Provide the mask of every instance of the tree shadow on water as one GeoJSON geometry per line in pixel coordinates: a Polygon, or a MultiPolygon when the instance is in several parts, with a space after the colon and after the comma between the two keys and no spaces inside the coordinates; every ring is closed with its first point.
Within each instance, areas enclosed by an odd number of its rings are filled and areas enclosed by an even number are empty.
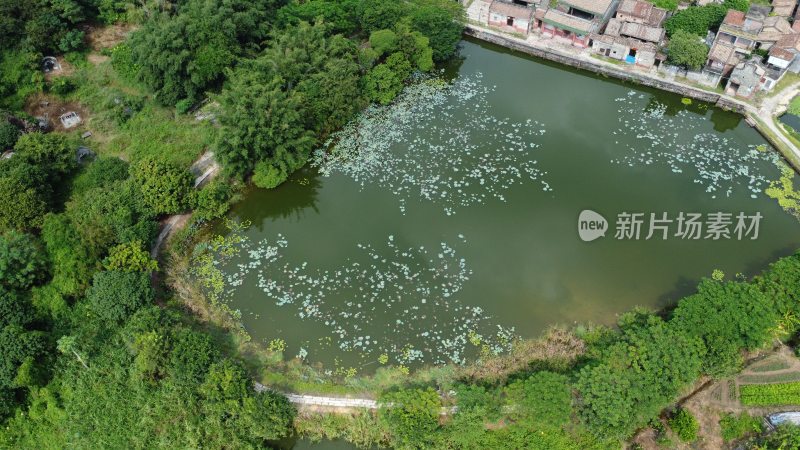
{"type": "Polygon", "coordinates": [[[241,221],[250,221],[257,230],[263,231],[264,225],[269,222],[288,219],[297,222],[301,220],[309,209],[319,214],[316,204],[322,183],[321,176],[315,168],[305,167],[291,175],[287,181],[273,189],[263,189],[251,186],[245,191],[243,200],[232,209],[232,216],[241,221]]]}

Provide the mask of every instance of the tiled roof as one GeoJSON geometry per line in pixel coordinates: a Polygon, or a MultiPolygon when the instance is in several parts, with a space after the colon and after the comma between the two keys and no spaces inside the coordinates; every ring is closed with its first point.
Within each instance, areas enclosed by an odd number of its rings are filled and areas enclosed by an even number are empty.
{"type": "Polygon", "coordinates": [[[668,12],[667,10],[660,8],[654,7],[651,11],[650,15],[647,20],[647,23],[652,26],[661,26],[665,19],[668,12]]]}
{"type": "Polygon", "coordinates": [[[795,54],[790,51],[790,50],[773,46],[769,51],[769,56],[778,58],[787,61],[793,61],[795,54]]]}
{"type": "Polygon", "coordinates": [[[494,0],[489,7],[489,11],[492,12],[511,17],[530,20],[533,15],[533,9],[499,0],[494,0]]]}
{"type": "Polygon", "coordinates": [[[649,17],[650,13],[655,6],[651,3],[639,0],[622,0],[617,8],[617,12],[630,16],[645,19],[649,17]]]}
{"type": "Polygon", "coordinates": [[[723,24],[735,27],[743,27],[745,18],[745,13],[734,9],[729,9],[723,21],[723,24]]]}
{"type": "Polygon", "coordinates": [[[598,15],[604,15],[608,10],[612,4],[612,0],[562,0],[562,3],[584,11],[598,15]]]}
{"type": "Polygon", "coordinates": [[[726,64],[731,60],[735,53],[735,48],[730,44],[718,41],[711,47],[708,55],[708,59],[711,60],[726,64]]]}
{"type": "Polygon", "coordinates": [[[582,34],[589,34],[595,27],[595,23],[587,20],[572,16],[554,9],[550,9],[544,14],[543,21],[559,28],[582,34]]]}
{"type": "Polygon", "coordinates": [[[784,17],[776,16],[771,16],[764,20],[763,28],[758,35],[758,41],[774,42],[777,41],[785,35],[794,33],[790,24],[784,17]]]}
{"type": "Polygon", "coordinates": [[[800,51],[800,34],[796,33],[788,34],[781,37],[772,48],[792,49],[800,51]]]}
{"type": "Polygon", "coordinates": [[[632,37],[642,40],[656,43],[660,42],[664,37],[665,32],[663,28],[653,27],[646,25],[628,22],[627,22],[622,25],[620,32],[621,35],[632,37]]]}
{"type": "Polygon", "coordinates": [[[655,7],[652,3],[640,0],[622,0],[617,9],[617,13],[637,18],[652,26],[660,26],[667,14],[667,10],[655,7]]]}

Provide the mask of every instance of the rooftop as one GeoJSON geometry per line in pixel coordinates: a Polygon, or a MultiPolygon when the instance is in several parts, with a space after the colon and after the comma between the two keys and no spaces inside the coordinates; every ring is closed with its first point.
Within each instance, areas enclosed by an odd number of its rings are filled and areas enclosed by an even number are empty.
{"type": "Polygon", "coordinates": [[[745,13],[734,9],[729,9],[723,21],[723,24],[735,27],[743,27],[745,20],[745,13]]]}
{"type": "Polygon", "coordinates": [[[512,3],[507,2],[500,0],[494,0],[489,7],[490,12],[495,12],[504,15],[517,18],[526,18],[529,20],[533,15],[534,11],[530,8],[512,3]]]}
{"type": "Polygon", "coordinates": [[[639,0],[622,0],[617,9],[617,13],[637,18],[652,26],[660,26],[667,14],[667,10],[656,7],[650,2],[639,0]]]}
{"type": "Polygon", "coordinates": [[[627,36],[650,42],[657,43],[662,42],[666,31],[662,28],[654,27],[642,24],[628,22],[624,22],[619,33],[622,35],[627,36]]]}
{"type": "Polygon", "coordinates": [[[561,3],[573,7],[577,9],[597,15],[603,15],[607,12],[611,5],[613,0],[562,0],[561,3]]]}
{"type": "Polygon", "coordinates": [[[581,34],[587,34],[595,29],[595,24],[594,22],[575,17],[554,9],[548,9],[544,16],[542,21],[558,27],[581,34]]]}
{"type": "Polygon", "coordinates": [[[714,61],[726,64],[731,61],[733,56],[735,56],[735,50],[734,46],[728,43],[720,41],[717,41],[711,48],[708,55],[708,59],[714,61]]]}

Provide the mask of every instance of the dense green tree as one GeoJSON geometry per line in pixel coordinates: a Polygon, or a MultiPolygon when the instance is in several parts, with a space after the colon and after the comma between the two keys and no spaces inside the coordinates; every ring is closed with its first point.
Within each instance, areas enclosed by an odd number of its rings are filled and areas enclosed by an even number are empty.
{"type": "Polygon", "coordinates": [[[698,337],[705,343],[706,351],[703,366],[704,373],[714,376],[723,376],[733,373],[740,367],[741,361],[740,349],[756,349],[769,342],[771,330],[777,322],[778,317],[771,300],[755,286],[747,283],[704,280],[698,288],[698,293],[683,299],[673,313],[671,324],[687,335],[698,337]]]}
{"type": "MultiPolygon", "coordinates": [[[[670,37],[671,42],[675,38],[679,31],[704,38],[709,30],[717,28],[724,18],[728,8],[720,4],[713,3],[702,6],[690,7],[684,10],[678,12],[665,21],[664,27],[670,37]]],[[[689,36],[682,36],[679,38],[688,41],[689,36]]]]}
{"type": "Polygon", "coordinates": [[[697,35],[681,30],[677,30],[670,39],[668,47],[668,58],[671,63],[682,67],[694,70],[700,69],[704,65],[706,61],[709,49],[707,45],[697,35]]]}
{"type": "MultiPolygon", "coordinates": [[[[217,153],[226,168],[237,175],[246,175],[253,171],[257,163],[265,162],[284,170],[286,176],[303,164],[316,142],[316,134],[324,130],[330,131],[344,124],[362,104],[358,81],[357,50],[353,43],[339,36],[327,37],[321,24],[311,25],[302,23],[297,27],[277,35],[268,49],[258,58],[243,64],[233,73],[229,84],[222,94],[223,112],[220,116],[222,131],[217,153]]],[[[261,172],[269,173],[264,165],[261,172]]]]}
{"type": "Polygon", "coordinates": [[[0,196],[3,200],[0,204],[0,231],[12,229],[23,230],[28,230],[40,227],[44,216],[49,211],[52,190],[48,182],[47,174],[44,170],[12,157],[11,159],[0,161],[0,196]]]}
{"type": "Polygon", "coordinates": [[[185,329],[179,331],[174,338],[174,343],[169,358],[169,374],[177,381],[195,384],[203,380],[211,364],[218,358],[219,354],[210,337],[207,334],[185,329]]]}
{"type": "Polygon", "coordinates": [[[139,67],[139,77],[156,92],[157,99],[164,104],[173,105],[183,98],[198,99],[204,90],[221,80],[223,69],[230,67],[236,59],[259,45],[265,39],[273,9],[272,0],[187,0],[178,10],[177,15],[159,14],[146,22],[144,27],[133,35],[130,41],[133,62],[139,67]]]}
{"type": "Polygon", "coordinates": [[[379,0],[364,0],[359,3],[359,9],[358,7],[360,25],[361,29],[368,34],[374,31],[384,29],[392,29],[407,13],[406,4],[401,2],[387,2],[379,0]]]}
{"type": "Polygon", "coordinates": [[[572,412],[572,399],[571,388],[566,376],[549,372],[538,372],[525,379],[516,381],[508,385],[506,389],[506,396],[509,406],[512,410],[512,417],[530,423],[550,429],[556,429],[568,423],[572,412]]]}
{"type": "MultiPolygon", "coordinates": [[[[763,293],[774,302],[777,312],[782,316],[787,318],[796,317],[800,312],[800,290],[796,289],[796,286],[800,286],[800,255],[796,254],[781,259],[772,264],[769,269],[759,276],[754,279],[754,282],[763,293]]],[[[784,325],[790,327],[787,332],[793,331],[793,325],[789,323],[784,325]]]]}
{"type": "Polygon", "coordinates": [[[685,409],[681,408],[670,418],[668,422],[670,427],[683,442],[692,442],[696,440],[699,429],[699,423],[695,417],[690,412],[685,409]]]}
{"type": "Polygon", "coordinates": [[[464,17],[464,9],[456,3],[446,0],[434,0],[432,1],[424,1],[411,13],[411,23],[413,28],[421,33],[429,39],[433,60],[439,62],[447,60],[454,55],[462,36],[465,21],[464,17]]]}
{"type": "Polygon", "coordinates": [[[252,382],[247,375],[241,365],[226,359],[211,366],[199,390],[204,400],[203,405],[204,416],[209,424],[206,428],[209,432],[206,437],[211,441],[223,446],[228,442],[242,440],[254,443],[261,443],[266,440],[274,440],[286,436],[294,417],[294,409],[285,397],[269,392],[255,393],[252,382]]]}
{"type": "Polygon", "coordinates": [[[13,148],[18,139],[20,135],[20,131],[15,125],[11,123],[6,119],[0,118],[0,153],[6,150],[13,148]]]}
{"type": "Polygon", "coordinates": [[[431,443],[438,428],[438,419],[441,407],[441,402],[438,394],[433,389],[429,388],[425,390],[419,389],[408,389],[387,393],[381,396],[380,401],[382,406],[379,412],[380,419],[391,432],[400,448],[424,448],[431,443]]]}
{"type": "Polygon", "coordinates": [[[18,379],[20,368],[30,370],[34,363],[42,366],[46,365],[49,348],[45,332],[28,330],[18,325],[10,325],[0,330],[0,355],[4,355],[0,360],[0,388],[13,388],[22,387],[21,381],[29,381],[18,379]]]}
{"type": "Polygon", "coordinates": [[[278,23],[295,26],[301,22],[315,23],[320,18],[326,26],[326,31],[330,34],[342,34],[348,36],[356,32],[359,26],[359,18],[358,14],[359,0],[316,0],[300,1],[294,0],[278,10],[278,23]]]}
{"type": "Polygon", "coordinates": [[[18,157],[29,164],[45,169],[52,181],[57,182],[76,168],[76,153],[75,148],[63,134],[34,132],[25,134],[19,138],[14,148],[15,152],[14,158],[18,157]]]}
{"type": "Polygon", "coordinates": [[[131,177],[138,187],[142,194],[144,202],[155,212],[159,214],[174,214],[184,211],[190,206],[194,180],[190,172],[178,165],[157,157],[147,157],[137,162],[131,166],[131,177]]]}
{"type": "Polygon", "coordinates": [[[382,104],[389,104],[401,92],[404,86],[404,81],[411,73],[412,69],[411,65],[403,53],[398,52],[389,56],[386,61],[370,70],[365,79],[365,91],[370,99],[382,104]]]}
{"type": "Polygon", "coordinates": [[[88,286],[93,270],[95,259],[90,255],[90,251],[81,241],[80,235],[67,216],[63,214],[48,214],[44,219],[41,233],[41,237],[45,245],[46,252],[50,261],[53,274],[50,284],[61,294],[69,296],[75,296],[82,292],[88,286]]]}
{"type": "Polygon", "coordinates": [[[685,387],[699,376],[702,360],[702,343],[696,338],[688,337],[658,317],[639,311],[624,315],[620,320],[620,333],[615,342],[604,348],[596,362],[588,365],[580,371],[577,382],[581,405],[580,412],[586,422],[595,433],[601,436],[623,438],[657,414],[685,387]]]}
{"type": "Polygon", "coordinates": [[[104,323],[108,325],[121,323],[143,306],[153,302],[154,296],[149,275],[141,272],[107,271],[102,271],[94,275],[92,285],[87,291],[87,300],[93,313],[104,323]]]}
{"type": "Polygon", "coordinates": [[[46,263],[42,249],[37,239],[31,235],[14,231],[10,231],[0,236],[0,287],[9,290],[27,290],[36,283],[42,281],[46,274],[46,263]]]}
{"type": "MultiPolygon", "coordinates": [[[[44,86],[44,78],[40,70],[41,58],[37,53],[24,50],[10,51],[0,52],[0,107],[5,107],[15,110],[22,110],[28,97],[43,90],[44,86]]],[[[2,20],[2,13],[0,13],[0,20],[2,20]]]]}
{"type": "Polygon", "coordinates": [[[105,187],[92,189],[72,198],[67,204],[67,213],[83,244],[94,258],[101,259],[110,247],[122,243],[135,240],[148,243],[154,237],[157,225],[154,220],[154,212],[145,204],[139,189],[130,180],[105,187]]]}
{"type": "Polygon", "coordinates": [[[234,194],[233,190],[227,182],[215,180],[199,191],[194,211],[194,216],[197,220],[204,221],[212,220],[221,217],[228,211],[230,203],[234,194]]]}
{"type": "Polygon", "coordinates": [[[28,300],[24,295],[15,292],[0,288],[0,330],[10,325],[25,326],[34,320],[34,313],[28,300]]]}
{"type": "Polygon", "coordinates": [[[158,263],[150,257],[150,254],[144,249],[141,241],[136,240],[121,244],[110,249],[108,257],[102,262],[105,269],[110,271],[137,272],[150,272],[158,270],[158,263]]]}

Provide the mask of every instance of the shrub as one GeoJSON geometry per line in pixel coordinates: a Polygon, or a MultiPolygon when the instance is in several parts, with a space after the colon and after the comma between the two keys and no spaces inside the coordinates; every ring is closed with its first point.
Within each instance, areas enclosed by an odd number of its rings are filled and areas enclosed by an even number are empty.
{"type": "Polygon", "coordinates": [[[92,287],[87,291],[87,299],[92,310],[101,321],[111,324],[121,323],[141,307],[154,301],[154,296],[149,275],[141,272],[104,271],[94,275],[92,287]]]}
{"type": "Polygon", "coordinates": [[[194,213],[196,218],[202,221],[206,221],[221,217],[226,213],[229,207],[229,203],[233,196],[233,190],[230,185],[222,181],[216,180],[203,188],[198,194],[194,213]]]}
{"type": "Polygon", "coordinates": [[[286,181],[288,177],[288,175],[285,170],[268,161],[261,161],[256,164],[252,180],[255,185],[261,188],[270,189],[274,188],[286,181]]]}
{"type": "Polygon", "coordinates": [[[429,388],[425,390],[419,389],[408,389],[385,394],[380,399],[382,404],[379,414],[381,420],[391,432],[398,443],[405,447],[412,448],[424,448],[430,445],[431,440],[438,428],[438,421],[441,405],[439,396],[433,389],[429,388]]]}
{"type": "Polygon", "coordinates": [[[521,418],[541,426],[546,426],[550,428],[557,428],[569,422],[572,409],[572,398],[571,389],[567,378],[563,375],[550,372],[537,372],[526,379],[513,382],[506,389],[507,402],[514,410],[512,417],[521,418]]]}
{"type": "Polygon", "coordinates": [[[683,442],[692,442],[696,440],[699,429],[699,423],[695,417],[685,409],[679,409],[669,420],[669,426],[678,436],[683,442]]]}
{"type": "Polygon", "coordinates": [[[27,290],[36,283],[42,281],[45,275],[46,262],[41,247],[34,236],[14,231],[10,231],[0,237],[0,287],[9,290],[27,290]]]}
{"type": "Polygon", "coordinates": [[[7,119],[0,120],[0,154],[5,150],[13,148],[18,139],[20,135],[20,132],[18,128],[7,120],[7,119]]]}
{"type": "Polygon", "coordinates": [[[155,212],[159,214],[175,214],[186,210],[190,205],[194,181],[191,173],[175,164],[156,157],[146,157],[131,166],[131,177],[141,190],[144,202],[155,212]]]}
{"type": "Polygon", "coordinates": [[[750,434],[760,434],[763,429],[761,418],[750,416],[746,411],[737,416],[729,413],[724,414],[720,420],[721,433],[722,437],[725,441],[731,441],[740,439],[750,434]]]}
{"type": "Polygon", "coordinates": [[[79,194],[91,189],[105,187],[110,185],[118,181],[122,181],[128,178],[128,163],[116,157],[99,157],[86,167],[76,178],[73,184],[73,191],[79,194]]]}
{"type": "Polygon", "coordinates": [[[191,99],[183,99],[179,101],[175,104],[176,109],[176,113],[179,114],[185,114],[191,109],[195,102],[191,99]]]}
{"type": "Polygon", "coordinates": [[[142,242],[138,240],[134,240],[129,242],[117,245],[110,250],[109,255],[103,262],[105,269],[111,271],[115,270],[127,272],[151,272],[159,269],[156,261],[151,258],[148,252],[144,250],[142,242]]]}

